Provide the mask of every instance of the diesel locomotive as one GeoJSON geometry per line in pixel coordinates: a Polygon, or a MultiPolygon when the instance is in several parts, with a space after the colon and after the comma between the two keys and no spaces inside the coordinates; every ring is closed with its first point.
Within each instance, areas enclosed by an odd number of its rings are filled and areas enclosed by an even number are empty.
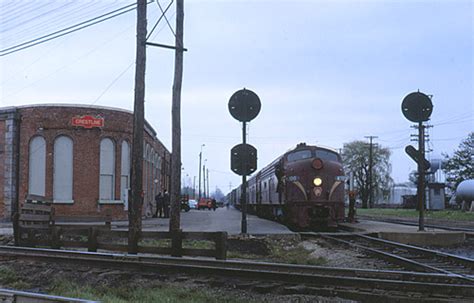
{"type": "MultiPolygon", "coordinates": [[[[334,150],[327,148],[302,143],[280,156],[249,179],[247,187],[247,212],[266,218],[280,221],[294,229],[303,230],[308,230],[337,227],[338,222],[344,221],[344,192],[345,178],[341,156],[334,150]]],[[[239,209],[241,205],[241,186],[229,193],[228,200],[239,209]]]]}

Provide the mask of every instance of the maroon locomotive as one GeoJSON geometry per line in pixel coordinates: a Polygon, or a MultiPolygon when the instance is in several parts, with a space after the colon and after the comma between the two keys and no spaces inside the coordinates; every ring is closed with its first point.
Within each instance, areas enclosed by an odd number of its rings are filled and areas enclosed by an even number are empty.
{"type": "MultiPolygon", "coordinates": [[[[335,227],[344,220],[344,182],[345,178],[340,155],[334,150],[317,146],[312,146],[302,143],[278,158],[249,179],[247,191],[247,209],[249,213],[253,213],[259,216],[283,222],[293,228],[301,230],[335,227]]],[[[240,208],[240,187],[231,192],[228,197],[231,203],[240,208]]]]}

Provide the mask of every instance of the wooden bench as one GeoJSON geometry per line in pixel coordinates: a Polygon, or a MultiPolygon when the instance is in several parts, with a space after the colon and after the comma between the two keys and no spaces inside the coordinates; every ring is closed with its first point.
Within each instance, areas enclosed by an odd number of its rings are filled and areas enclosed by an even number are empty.
{"type": "Polygon", "coordinates": [[[14,218],[14,224],[16,225],[15,238],[17,245],[24,246],[38,246],[36,245],[56,247],[60,236],[57,232],[58,230],[83,229],[95,228],[111,230],[111,212],[106,212],[105,216],[71,217],[56,217],[54,211],[51,201],[42,196],[34,195],[28,195],[18,214],[14,218]]]}
{"type": "Polygon", "coordinates": [[[17,220],[17,229],[16,239],[18,244],[22,246],[35,246],[39,244],[48,243],[51,239],[51,231],[54,224],[53,215],[54,217],[54,210],[52,207],[50,200],[45,199],[45,197],[34,195],[28,195],[19,212],[17,220]]]}

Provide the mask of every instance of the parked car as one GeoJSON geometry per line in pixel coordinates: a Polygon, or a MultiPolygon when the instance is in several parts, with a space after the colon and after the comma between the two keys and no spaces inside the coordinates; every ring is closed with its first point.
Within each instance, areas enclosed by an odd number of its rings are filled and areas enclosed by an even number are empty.
{"type": "Polygon", "coordinates": [[[191,198],[188,202],[190,208],[193,209],[197,209],[198,205],[198,202],[196,200],[192,199],[191,198]]]}
{"type": "Polygon", "coordinates": [[[206,198],[201,198],[199,201],[197,206],[198,210],[205,209],[211,209],[211,200],[206,198]]]}

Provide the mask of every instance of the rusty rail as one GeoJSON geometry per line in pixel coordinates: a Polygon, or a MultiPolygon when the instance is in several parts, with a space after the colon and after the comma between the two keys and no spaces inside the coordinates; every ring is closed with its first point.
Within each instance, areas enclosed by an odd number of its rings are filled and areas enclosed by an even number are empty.
{"type": "Polygon", "coordinates": [[[28,303],[34,302],[39,303],[51,303],[53,302],[58,303],[62,302],[77,303],[94,303],[98,301],[85,300],[74,298],[58,296],[42,294],[29,292],[20,291],[8,289],[0,289],[0,301],[3,302],[28,303]]]}
{"type": "Polygon", "coordinates": [[[210,260],[164,257],[153,257],[138,255],[114,254],[43,249],[0,246],[0,255],[17,259],[22,258],[54,262],[76,263],[109,267],[142,271],[150,271],[183,273],[195,275],[235,277],[260,281],[269,281],[283,283],[287,285],[303,284],[312,287],[326,288],[330,287],[337,288],[339,292],[355,292],[362,291],[366,294],[376,290],[379,296],[381,290],[389,292],[384,296],[390,296],[395,292],[399,295],[417,293],[425,296],[450,298],[451,297],[474,300],[474,285],[470,284],[456,276],[443,274],[419,273],[408,272],[347,269],[267,263],[210,260]]]}

